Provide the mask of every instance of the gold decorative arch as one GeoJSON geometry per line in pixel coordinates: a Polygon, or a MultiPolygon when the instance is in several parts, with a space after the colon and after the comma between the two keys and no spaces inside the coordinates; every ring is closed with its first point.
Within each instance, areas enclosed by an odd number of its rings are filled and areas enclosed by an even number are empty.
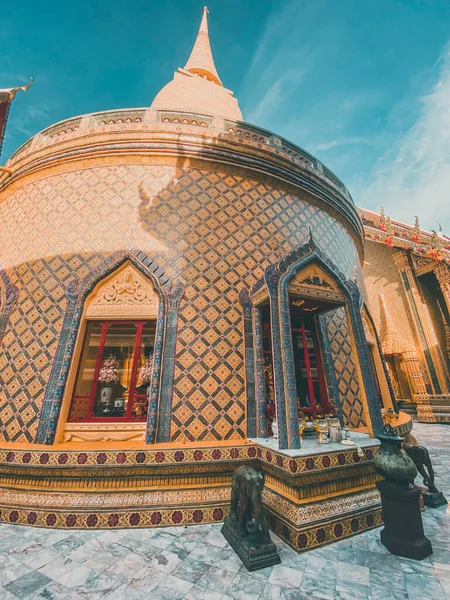
{"type": "Polygon", "coordinates": [[[344,294],[339,287],[335,279],[317,264],[313,262],[301,269],[295,276],[289,284],[289,292],[296,295],[310,297],[325,300],[338,301],[344,303],[346,299],[344,294]]]}
{"type": "Polygon", "coordinates": [[[159,304],[159,297],[150,280],[145,278],[129,261],[107,278],[99,283],[86,301],[85,319],[99,319],[157,319],[159,304]]]}

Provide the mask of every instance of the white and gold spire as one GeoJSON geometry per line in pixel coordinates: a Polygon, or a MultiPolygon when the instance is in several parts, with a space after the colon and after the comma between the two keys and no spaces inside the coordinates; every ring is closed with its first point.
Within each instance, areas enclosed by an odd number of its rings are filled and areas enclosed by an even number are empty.
{"type": "Polygon", "coordinates": [[[208,10],[205,6],[203,13],[197,37],[188,60],[184,68],[180,68],[175,72],[173,80],[166,85],[157,95],[153,101],[151,108],[158,110],[167,110],[211,115],[233,120],[242,120],[243,118],[237,102],[231,91],[224,88],[214,63],[208,31],[208,10]]]}
{"type": "Polygon", "coordinates": [[[222,86],[222,83],[218,75],[214,62],[209,38],[207,16],[209,12],[205,6],[198,34],[193,48],[189,58],[183,70],[185,70],[198,75],[222,86]]]}

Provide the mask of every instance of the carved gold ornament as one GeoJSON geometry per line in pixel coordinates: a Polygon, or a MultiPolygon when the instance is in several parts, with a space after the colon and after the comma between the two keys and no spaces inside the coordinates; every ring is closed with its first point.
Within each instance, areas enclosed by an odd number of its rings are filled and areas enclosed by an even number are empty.
{"type": "Polygon", "coordinates": [[[153,287],[152,282],[139,273],[132,264],[128,264],[105,281],[95,292],[89,303],[86,313],[86,318],[109,318],[113,319],[136,318],[156,318],[158,312],[159,298],[153,287]]]}
{"type": "Polygon", "coordinates": [[[313,263],[300,270],[291,282],[289,286],[289,292],[307,297],[344,301],[345,297],[337,285],[334,279],[318,265],[313,263]]]}

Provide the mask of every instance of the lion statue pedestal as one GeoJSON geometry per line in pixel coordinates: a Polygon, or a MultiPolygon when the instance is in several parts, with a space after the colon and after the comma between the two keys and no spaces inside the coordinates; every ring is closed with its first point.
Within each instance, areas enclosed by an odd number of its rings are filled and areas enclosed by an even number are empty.
{"type": "Polygon", "coordinates": [[[231,505],[230,516],[226,518],[221,531],[225,538],[249,571],[261,569],[281,562],[275,545],[271,540],[262,505],[262,491],[264,484],[264,475],[248,466],[242,466],[234,472],[232,480],[231,505]]]}

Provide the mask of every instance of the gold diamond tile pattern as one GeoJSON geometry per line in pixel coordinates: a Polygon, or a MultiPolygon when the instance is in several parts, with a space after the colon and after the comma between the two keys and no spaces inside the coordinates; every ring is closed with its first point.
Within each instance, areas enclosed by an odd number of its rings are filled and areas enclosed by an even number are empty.
{"type": "MultiPolygon", "coordinates": [[[[291,194],[265,183],[235,175],[190,167],[178,168],[160,165],[113,165],[87,168],[81,161],[79,171],[55,174],[30,182],[10,194],[0,205],[0,231],[5,262],[12,282],[19,287],[19,299],[11,314],[0,349],[0,364],[5,364],[0,373],[0,438],[17,441],[31,441],[35,435],[45,390],[61,330],[65,308],[64,288],[74,275],[82,279],[111,252],[124,249],[131,244],[143,250],[159,264],[171,280],[180,279],[185,285],[185,294],[180,304],[175,361],[171,437],[173,441],[227,440],[245,437],[245,394],[242,316],[237,294],[243,285],[250,288],[261,276],[267,266],[297,247],[305,240],[310,225],[317,243],[350,278],[354,276],[358,258],[353,242],[340,223],[322,210],[291,194]]],[[[347,358],[342,364],[351,376],[346,392],[349,406],[358,394],[350,395],[354,372],[347,358]]],[[[341,329],[342,347],[348,333],[341,329]]]]}
{"type": "Polygon", "coordinates": [[[327,326],[333,360],[335,368],[337,381],[341,402],[345,422],[352,427],[360,427],[366,425],[363,405],[360,396],[360,389],[350,343],[346,315],[343,308],[339,308],[327,314],[327,326]]]}
{"type": "Polygon", "coordinates": [[[65,309],[65,295],[63,282],[67,277],[68,270],[64,262],[58,259],[39,260],[22,265],[11,274],[11,278],[20,291],[18,300],[10,316],[0,350],[0,364],[6,364],[5,368],[0,369],[0,433],[5,441],[32,441],[37,429],[40,411],[60,333],[65,309]]]}

